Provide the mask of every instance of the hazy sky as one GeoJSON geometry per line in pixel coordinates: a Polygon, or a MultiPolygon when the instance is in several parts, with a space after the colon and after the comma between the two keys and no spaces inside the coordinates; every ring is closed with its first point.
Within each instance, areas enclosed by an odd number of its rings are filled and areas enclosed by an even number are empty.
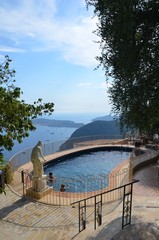
{"type": "Polygon", "coordinates": [[[26,102],[31,103],[40,97],[45,102],[54,102],[55,106],[55,113],[99,112],[105,115],[110,113],[110,106],[107,94],[107,86],[105,80],[104,71],[101,69],[94,71],[94,68],[99,64],[94,58],[100,54],[99,45],[94,42],[98,40],[96,35],[91,32],[96,29],[96,19],[92,18],[93,14],[91,10],[87,11],[85,1],[83,0],[0,0],[0,58],[7,54],[13,61],[13,66],[17,72],[16,77],[16,84],[22,89],[24,93],[22,97],[26,102]]]}

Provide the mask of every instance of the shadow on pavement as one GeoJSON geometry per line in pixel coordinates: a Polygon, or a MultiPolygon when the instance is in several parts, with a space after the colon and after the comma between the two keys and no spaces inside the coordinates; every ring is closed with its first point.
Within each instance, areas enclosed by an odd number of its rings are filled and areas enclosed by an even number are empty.
{"type": "Polygon", "coordinates": [[[123,230],[122,227],[122,218],[120,217],[115,219],[108,224],[104,226],[104,223],[100,232],[94,236],[87,237],[87,240],[158,240],[159,238],[159,230],[156,224],[152,223],[139,223],[140,219],[141,218],[136,217],[132,217],[132,221],[134,224],[126,226],[123,230]]]}
{"type": "Polygon", "coordinates": [[[138,224],[134,224],[125,228],[122,230],[111,239],[113,240],[147,240],[158,240],[159,238],[159,230],[158,226],[154,223],[140,223],[138,224]]]}
{"type": "Polygon", "coordinates": [[[22,207],[27,204],[31,202],[25,198],[22,198],[16,201],[10,205],[7,205],[7,206],[0,209],[0,219],[4,218],[10,213],[17,209],[22,207]]]}

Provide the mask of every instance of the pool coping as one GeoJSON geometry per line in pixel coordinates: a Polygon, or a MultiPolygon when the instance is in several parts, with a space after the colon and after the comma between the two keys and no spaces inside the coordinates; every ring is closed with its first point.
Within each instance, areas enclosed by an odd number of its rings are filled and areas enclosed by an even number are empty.
{"type": "MultiPolygon", "coordinates": [[[[127,182],[128,181],[132,180],[129,178],[133,175],[130,175],[132,174],[126,175],[127,173],[131,173],[130,170],[130,160],[126,159],[115,167],[110,173],[109,176],[113,175],[111,174],[123,173],[123,178],[119,179],[117,179],[117,176],[113,178],[110,177],[111,181],[110,179],[108,186],[106,188],[97,190],[92,192],[77,192],[79,193],[71,192],[67,192],[53,191],[51,192],[55,195],[53,196],[61,197],[65,199],[67,199],[73,196],[76,198],[81,197],[79,198],[84,197],[83,198],[98,194],[116,187],[120,180],[120,184],[124,181],[124,177],[126,177],[127,182]]],[[[132,145],[113,145],[107,144],[109,145],[98,145],[88,146],[72,149],[66,150],[59,152],[58,152],[45,156],[46,161],[45,165],[49,163],[51,161],[56,160],[61,157],[66,155],[69,156],[70,154],[79,153],[85,151],[94,150],[98,151],[97,150],[102,148],[107,149],[126,148],[132,149],[136,148],[132,145]]],[[[137,158],[135,156],[135,159],[141,158],[143,159],[142,164],[136,164],[135,168],[132,170],[135,171],[142,165],[147,163],[147,161],[151,161],[153,153],[155,157],[152,158],[156,160],[156,157],[159,153],[154,150],[147,149],[145,148],[141,148],[146,152],[137,158]],[[146,162],[145,160],[146,157],[146,162]],[[146,163],[143,162],[145,161],[146,163]]],[[[27,163],[18,168],[19,171],[24,171],[29,173],[33,170],[33,166],[31,162],[31,161],[27,163]]],[[[51,202],[52,206],[57,204],[52,204],[51,202]]]]}
{"type": "MultiPolygon", "coordinates": [[[[84,197],[82,198],[88,197],[104,192],[113,188],[113,187],[117,187],[117,178],[109,178],[111,175],[116,173],[116,174],[120,171],[122,171],[126,173],[128,173],[129,169],[129,160],[127,159],[125,160],[124,160],[114,168],[113,169],[108,175],[108,179],[110,180],[108,186],[102,189],[100,189],[95,191],[87,192],[77,192],[79,193],[73,192],[66,192],[54,191],[54,190],[48,195],[52,195],[52,194],[56,197],[62,197],[67,199],[73,196],[75,198],[79,198],[84,197]]],[[[46,161],[44,165],[44,166],[50,162],[58,159],[64,156],[69,156],[74,155],[74,153],[80,154],[79,153],[91,150],[98,151],[98,149],[110,149],[110,150],[114,149],[118,149],[118,150],[122,148],[125,149],[125,148],[129,149],[133,149],[134,147],[135,146],[127,145],[112,145],[108,144],[110,145],[104,145],[88,146],[72,149],[61,151],[63,152],[58,152],[44,157],[46,161]]],[[[33,168],[31,161],[26,164],[22,165],[19,169],[19,170],[23,170],[29,172],[30,172],[34,169],[33,168]]],[[[125,176],[124,174],[123,178],[125,176]]]]}

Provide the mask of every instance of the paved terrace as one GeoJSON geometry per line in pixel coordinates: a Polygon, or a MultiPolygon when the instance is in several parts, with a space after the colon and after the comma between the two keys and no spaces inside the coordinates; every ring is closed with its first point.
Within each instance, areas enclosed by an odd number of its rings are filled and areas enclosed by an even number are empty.
{"type": "Polygon", "coordinates": [[[69,214],[73,212],[71,207],[57,207],[46,205],[23,199],[11,191],[7,187],[7,196],[0,194],[0,219],[1,217],[0,226],[0,239],[9,240],[64,240],[69,240],[73,239],[78,240],[94,240],[92,239],[101,240],[121,240],[132,240],[159,239],[159,199],[158,176],[156,165],[155,163],[142,168],[135,173],[134,178],[140,180],[140,182],[134,185],[133,205],[132,218],[132,225],[121,230],[121,226],[122,204],[121,204],[111,213],[103,217],[103,224],[96,230],[94,230],[93,222],[89,223],[86,230],[78,234],[77,213],[77,209],[73,209],[75,215],[69,214]]]}

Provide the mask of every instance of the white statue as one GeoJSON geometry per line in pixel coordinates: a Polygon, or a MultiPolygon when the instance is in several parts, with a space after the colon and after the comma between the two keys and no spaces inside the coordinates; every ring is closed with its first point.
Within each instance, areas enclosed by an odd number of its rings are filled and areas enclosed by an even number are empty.
{"type": "Polygon", "coordinates": [[[33,149],[31,155],[31,161],[33,165],[33,172],[34,172],[33,176],[38,178],[42,178],[43,174],[44,176],[43,163],[46,161],[43,156],[42,153],[41,146],[42,148],[42,143],[40,140],[35,147],[33,149]]]}

